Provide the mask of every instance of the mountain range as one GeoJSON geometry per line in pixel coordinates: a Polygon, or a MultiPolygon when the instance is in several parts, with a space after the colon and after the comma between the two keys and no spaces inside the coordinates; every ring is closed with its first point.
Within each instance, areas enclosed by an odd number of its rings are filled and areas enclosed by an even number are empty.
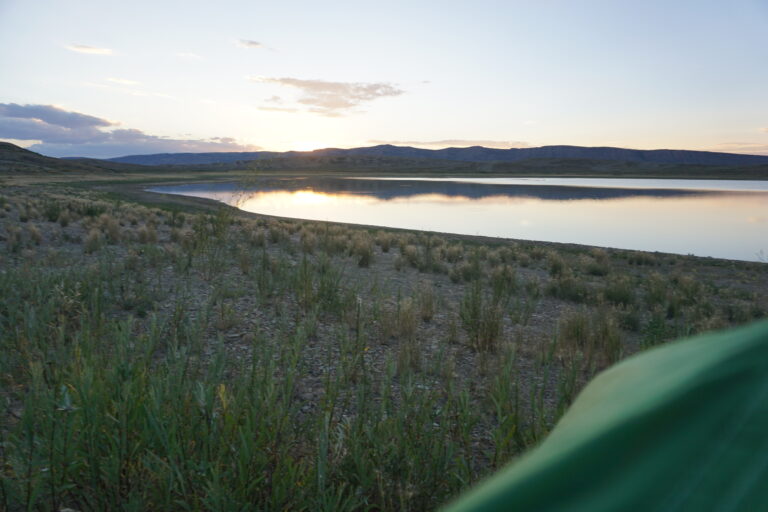
{"type": "Polygon", "coordinates": [[[638,151],[613,148],[592,148],[566,147],[566,153],[557,153],[558,147],[532,148],[534,155],[571,154],[589,154],[593,158],[560,158],[540,156],[517,160],[478,160],[490,155],[523,156],[532,154],[523,150],[496,150],[485,148],[455,148],[433,151],[420,149],[389,146],[349,149],[329,149],[307,152],[203,153],[143,155],[106,160],[83,158],[72,159],[47,157],[9,143],[0,142],[0,181],[11,175],[50,174],[85,175],[107,174],[120,175],[186,175],[192,173],[300,173],[308,175],[327,173],[353,173],[359,175],[459,175],[548,176],[640,178],[739,179],[768,179],[768,157],[764,156],[684,151],[638,151]],[[666,159],[678,163],[657,163],[666,159]],[[604,159],[610,156],[627,160],[604,159]]]}
{"type": "Polygon", "coordinates": [[[657,150],[639,150],[611,147],[547,146],[528,148],[494,149],[479,146],[433,150],[406,146],[379,145],[375,146],[346,149],[331,148],[300,152],[295,151],[283,152],[258,151],[254,152],[182,153],[168,153],[126,156],[108,159],[113,162],[146,165],[194,165],[237,162],[279,158],[312,157],[348,157],[353,156],[422,159],[436,159],[446,161],[479,162],[517,162],[534,159],[581,159],[659,164],[738,166],[768,164],[768,156],[698,151],[661,149],[657,150]]]}

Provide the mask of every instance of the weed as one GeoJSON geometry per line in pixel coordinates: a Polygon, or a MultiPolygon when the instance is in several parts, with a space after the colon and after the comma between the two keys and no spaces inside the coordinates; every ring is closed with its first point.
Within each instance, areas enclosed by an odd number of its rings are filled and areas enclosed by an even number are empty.
{"type": "Polygon", "coordinates": [[[100,231],[94,228],[89,231],[84,243],[83,249],[87,253],[92,253],[98,250],[102,243],[102,237],[100,231]]]}

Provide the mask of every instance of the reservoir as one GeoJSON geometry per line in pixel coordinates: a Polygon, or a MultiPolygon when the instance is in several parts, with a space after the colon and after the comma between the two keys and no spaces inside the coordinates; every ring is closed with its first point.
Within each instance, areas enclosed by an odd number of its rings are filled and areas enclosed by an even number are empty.
{"type": "Polygon", "coordinates": [[[274,216],[506,238],[570,243],[751,261],[768,261],[768,182],[731,180],[669,180],[574,178],[394,178],[293,177],[289,178],[262,178],[240,183],[207,183],[153,187],[150,191],[214,199],[246,211],[274,216]]]}

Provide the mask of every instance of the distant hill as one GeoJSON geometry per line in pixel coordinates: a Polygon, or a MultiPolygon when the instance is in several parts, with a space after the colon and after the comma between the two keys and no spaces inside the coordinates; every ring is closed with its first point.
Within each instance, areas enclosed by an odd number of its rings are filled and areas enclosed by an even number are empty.
{"type": "Polygon", "coordinates": [[[76,172],[114,172],[128,168],[134,168],[134,166],[93,159],[79,159],[65,160],[41,155],[10,143],[0,142],[0,171],[4,174],[30,174],[76,172]]]}
{"type": "Polygon", "coordinates": [[[233,152],[211,153],[168,153],[149,155],[134,155],[108,159],[114,162],[147,165],[193,165],[240,162],[279,158],[314,157],[342,157],[355,156],[418,159],[435,159],[447,161],[480,162],[519,162],[532,159],[566,159],[632,162],[638,163],[728,166],[738,166],[768,164],[768,156],[681,150],[638,150],[609,147],[554,146],[529,148],[496,149],[483,147],[451,148],[432,150],[405,146],[379,145],[375,146],[349,149],[328,148],[307,152],[233,152]]]}
{"type": "MultiPolygon", "coordinates": [[[[218,158],[223,155],[231,160],[223,162],[187,164],[170,164],[176,154],[160,155],[160,163],[153,165],[124,163],[122,157],[116,161],[80,158],[76,159],[61,159],[44,156],[8,143],[0,142],[0,179],[12,175],[52,175],[95,174],[146,176],[151,175],[171,177],[203,173],[215,175],[231,172],[237,173],[300,174],[307,176],[326,173],[365,175],[415,176],[420,175],[551,176],[637,178],[768,179],[768,157],[755,157],[762,163],[754,164],[749,157],[751,165],[721,164],[664,163],[602,159],[541,157],[514,161],[468,161],[451,159],[447,150],[434,151],[411,148],[396,148],[414,150],[412,156],[388,156],[379,154],[388,146],[350,150],[327,149],[310,152],[287,152],[183,154],[192,161],[199,155],[218,158]],[[260,156],[254,160],[242,160],[242,155],[260,156]],[[426,154],[429,158],[419,157],[426,154]]],[[[680,151],[671,153],[701,153],[705,155],[742,157],[747,155],[680,151]]],[[[154,155],[143,155],[138,161],[150,162],[154,155]]]]}

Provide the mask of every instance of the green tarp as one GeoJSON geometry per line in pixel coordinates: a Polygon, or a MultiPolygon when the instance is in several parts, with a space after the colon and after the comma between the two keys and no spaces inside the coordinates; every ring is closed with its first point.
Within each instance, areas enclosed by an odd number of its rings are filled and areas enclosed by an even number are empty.
{"type": "Polygon", "coordinates": [[[541,445],[461,497],[447,509],[451,511],[513,510],[518,511],[768,511],[768,321],[735,330],[706,334],[644,352],[614,366],[596,377],[584,390],[541,445]]]}

